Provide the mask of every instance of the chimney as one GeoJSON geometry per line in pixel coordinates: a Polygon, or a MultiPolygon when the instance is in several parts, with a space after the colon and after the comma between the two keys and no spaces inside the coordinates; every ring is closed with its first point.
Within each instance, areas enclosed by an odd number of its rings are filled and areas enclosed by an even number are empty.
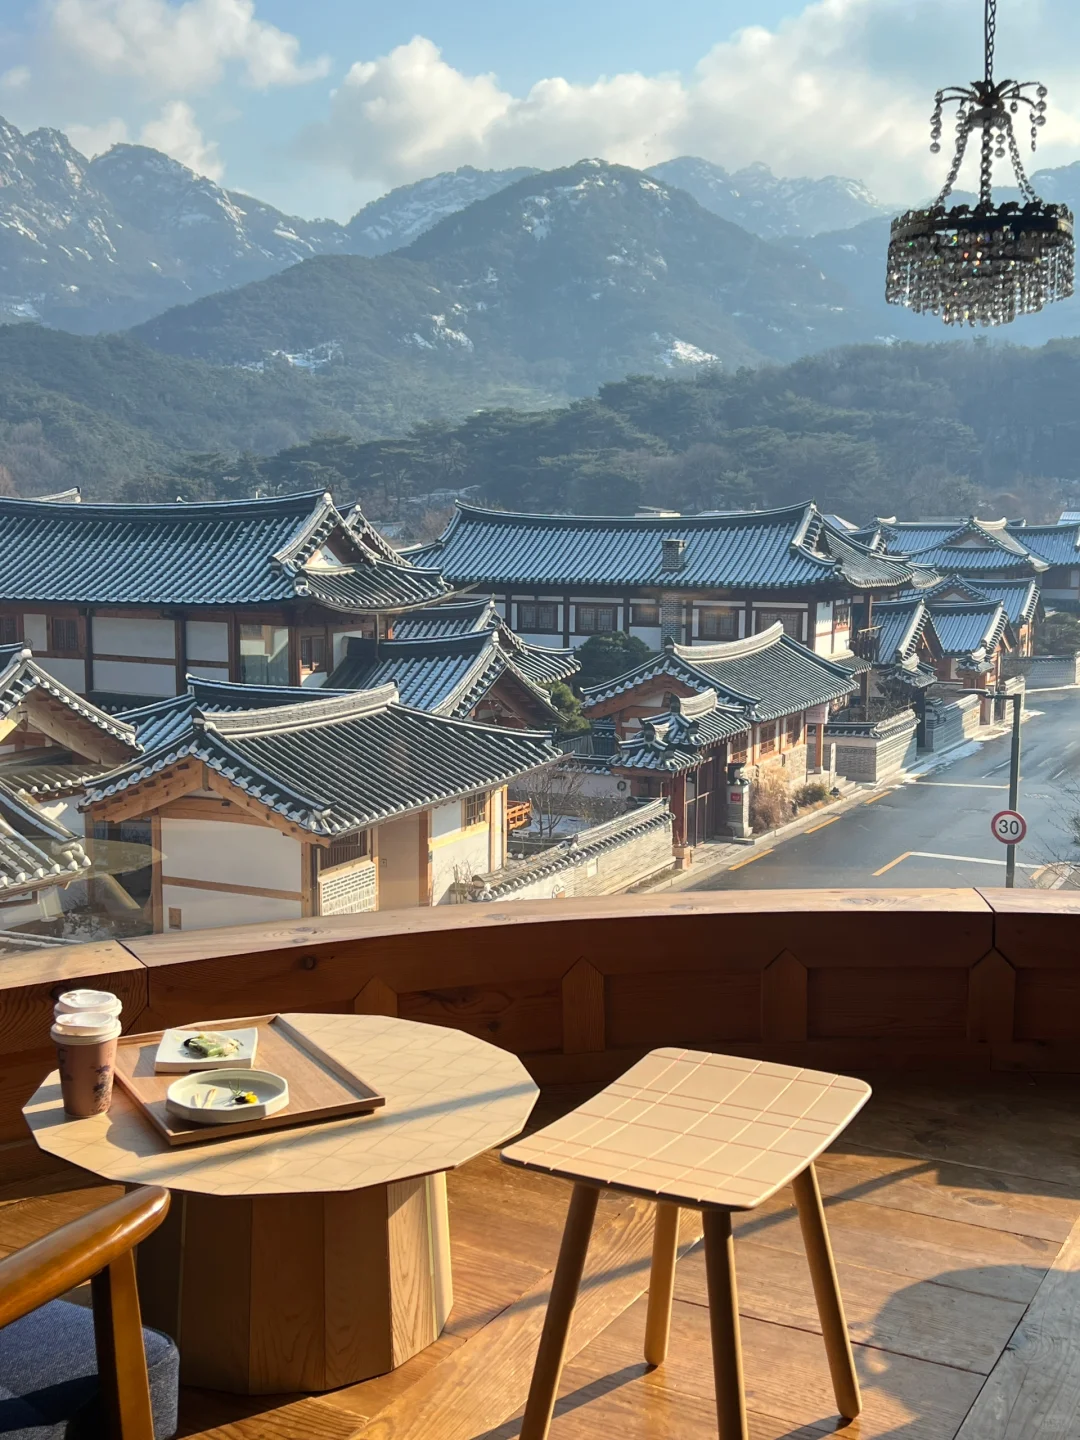
{"type": "Polygon", "coordinates": [[[686,539],[666,537],[662,539],[662,556],[661,569],[665,571],[678,571],[684,569],[686,562],[685,554],[686,548],[686,539]]]}

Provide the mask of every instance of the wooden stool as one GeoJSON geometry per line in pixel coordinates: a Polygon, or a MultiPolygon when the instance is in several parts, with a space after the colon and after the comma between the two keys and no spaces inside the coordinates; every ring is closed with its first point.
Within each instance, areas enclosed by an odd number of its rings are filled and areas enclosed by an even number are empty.
{"type": "Polygon", "coordinates": [[[509,1163],[571,1179],[574,1187],[519,1440],[546,1440],[556,1400],[569,1330],[601,1187],[656,1199],[657,1205],[644,1354],[649,1365],[660,1365],[667,1353],[677,1252],[679,1207],[701,1209],[720,1440],[748,1440],[731,1213],[755,1209],[788,1182],[792,1182],[839,1413],[850,1421],[861,1411],[861,1399],[814,1162],[868,1100],[871,1088],[859,1079],[677,1048],[657,1049],[586,1104],[546,1128],[508,1147],[501,1157],[509,1163]]]}

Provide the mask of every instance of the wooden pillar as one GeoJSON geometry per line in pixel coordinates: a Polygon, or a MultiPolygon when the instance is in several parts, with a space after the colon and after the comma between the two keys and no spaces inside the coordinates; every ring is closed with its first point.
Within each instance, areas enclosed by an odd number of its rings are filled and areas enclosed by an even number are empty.
{"type": "Polygon", "coordinates": [[[182,694],[186,688],[187,656],[186,629],[186,622],[184,618],[178,616],[174,621],[174,650],[176,670],[176,694],[182,694]]]}
{"type": "Polygon", "coordinates": [[[684,771],[673,777],[671,796],[671,806],[673,818],[673,841],[675,845],[682,846],[687,843],[686,834],[686,776],[684,771]]]}
{"type": "Polygon", "coordinates": [[[93,648],[94,644],[93,631],[93,613],[88,607],[84,614],[84,688],[87,695],[92,692],[94,685],[94,671],[93,648]]]}

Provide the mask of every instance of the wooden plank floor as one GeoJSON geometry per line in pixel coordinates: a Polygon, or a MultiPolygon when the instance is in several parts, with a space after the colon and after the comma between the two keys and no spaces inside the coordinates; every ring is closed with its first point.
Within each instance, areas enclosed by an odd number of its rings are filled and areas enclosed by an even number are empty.
{"type": "MultiPolygon", "coordinates": [[[[878,1083],[871,1103],[819,1168],[865,1401],[863,1416],[842,1431],[853,1440],[1016,1440],[1036,1434],[1080,1435],[1080,1226],[1080,1083],[1008,1077],[977,1083],[892,1078],[878,1083]]],[[[442,1339],[392,1375],[323,1396],[242,1398],[185,1390],[181,1434],[216,1440],[515,1440],[570,1188],[558,1180],[507,1168],[489,1153],[466,1166],[449,1180],[456,1305],[442,1339]]],[[[703,1440],[716,1435],[703,1259],[696,1216],[685,1215],[669,1360],[650,1372],[641,1357],[652,1216],[646,1203],[605,1195],[601,1204],[551,1440],[618,1435],[620,1440],[703,1440]]],[[[840,1430],[794,1210],[786,1192],[734,1227],[752,1440],[808,1440],[840,1430]]],[[[71,1174],[25,1181],[0,1191],[0,1253],[6,1253],[117,1193],[71,1174]]],[[[583,1091],[546,1090],[537,1117],[542,1123],[583,1098],[583,1091]]]]}

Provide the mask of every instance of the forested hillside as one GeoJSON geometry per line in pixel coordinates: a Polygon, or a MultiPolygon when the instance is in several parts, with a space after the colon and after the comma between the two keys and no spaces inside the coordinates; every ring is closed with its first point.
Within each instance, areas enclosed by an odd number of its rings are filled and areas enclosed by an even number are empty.
{"type": "Polygon", "coordinates": [[[416,499],[440,491],[477,487],[476,497],[508,509],[627,513],[643,503],[692,510],[778,505],[812,496],[824,507],[861,519],[874,514],[1023,513],[1033,520],[1052,517],[1062,500],[1080,493],[1080,423],[1073,400],[1080,385],[1080,341],[1057,342],[1037,351],[974,343],[853,347],[779,366],[728,374],[713,369],[676,382],[641,376],[605,386],[591,399],[544,412],[485,411],[459,424],[428,424],[401,438],[359,443],[343,437],[322,437],[267,458],[231,454],[194,456],[124,493],[193,498],[327,486],[342,498],[358,498],[374,517],[423,523],[423,513],[445,506],[445,498],[416,499]]]}

